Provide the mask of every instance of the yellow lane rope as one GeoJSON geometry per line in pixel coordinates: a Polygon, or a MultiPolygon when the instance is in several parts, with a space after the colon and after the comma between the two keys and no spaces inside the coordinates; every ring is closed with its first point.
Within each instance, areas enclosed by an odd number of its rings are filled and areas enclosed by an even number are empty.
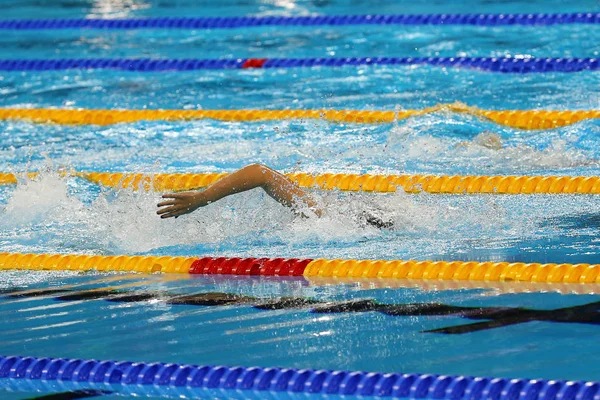
{"type": "Polygon", "coordinates": [[[7,173],[0,173],[0,185],[9,185],[18,183],[18,178],[21,177],[29,179],[35,179],[38,175],[38,173],[26,173],[21,174],[7,173]]]}
{"type": "Polygon", "coordinates": [[[84,271],[93,270],[107,272],[129,272],[152,273],[158,272],[169,273],[188,273],[189,269],[196,258],[190,257],[172,257],[166,256],[162,257],[150,256],[106,256],[96,255],[56,254],[10,253],[0,253],[0,270],[45,270],[68,271],[84,271]]]}
{"type": "Polygon", "coordinates": [[[369,278],[409,280],[482,281],[507,281],[561,283],[600,283],[600,265],[580,264],[549,264],[494,262],[371,260],[329,260],[325,259],[305,260],[306,266],[301,266],[302,260],[269,259],[207,258],[156,256],[119,256],[0,253],[0,270],[79,270],[116,271],[150,273],[207,273],[211,274],[232,273],[232,267],[243,265],[253,267],[249,269],[236,269],[246,274],[256,266],[256,275],[290,275],[292,269],[300,267],[292,275],[302,275],[310,281],[320,278],[369,278]]]}
{"type": "Polygon", "coordinates": [[[322,119],[334,122],[355,123],[388,123],[414,116],[443,111],[466,113],[493,121],[499,124],[520,129],[546,129],[566,126],[587,119],[600,118],[600,110],[574,110],[560,111],[538,110],[483,110],[460,103],[453,103],[417,110],[383,111],[355,110],[262,110],[258,109],[222,110],[111,110],[101,109],[93,110],[0,108],[0,120],[15,119],[43,123],[111,125],[109,124],[159,120],[172,121],[211,119],[226,121],[261,121],[295,119],[322,119]]]}
{"type": "MultiPolygon", "coordinates": [[[[407,193],[416,193],[425,192],[435,194],[600,194],[600,176],[472,176],[398,175],[319,174],[295,173],[284,174],[301,187],[325,190],[359,191],[368,192],[395,192],[399,186],[407,193]]],[[[127,188],[159,191],[157,192],[192,190],[205,187],[224,177],[228,173],[192,173],[158,174],[150,175],[138,173],[80,172],[62,173],[62,174],[82,177],[94,183],[117,189],[127,188]]],[[[0,184],[16,184],[19,176],[12,173],[0,173],[0,184]]],[[[28,178],[33,179],[37,173],[28,173],[28,178]]]]}
{"type": "Polygon", "coordinates": [[[332,260],[318,259],[308,264],[304,272],[304,277],[324,277],[379,278],[445,280],[493,281],[509,281],[563,283],[600,283],[600,265],[578,264],[539,264],[496,262],[431,261],[373,260],[332,260]]]}
{"type": "Polygon", "coordinates": [[[541,282],[489,281],[473,281],[410,279],[397,279],[363,278],[306,276],[306,278],[311,285],[317,286],[340,285],[351,285],[363,290],[368,289],[391,288],[414,288],[424,291],[462,290],[467,289],[485,289],[490,291],[492,295],[499,293],[521,293],[544,292],[553,292],[565,294],[600,294],[600,285],[593,283],[561,283],[541,282]]]}

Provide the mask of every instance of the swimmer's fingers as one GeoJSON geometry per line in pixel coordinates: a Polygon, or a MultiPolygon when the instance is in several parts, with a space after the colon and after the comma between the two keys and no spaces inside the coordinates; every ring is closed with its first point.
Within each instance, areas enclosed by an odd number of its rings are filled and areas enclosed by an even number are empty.
{"type": "Polygon", "coordinates": [[[161,215],[161,217],[159,218],[164,219],[174,217],[180,216],[179,215],[174,213],[170,213],[168,214],[161,215]]]}
{"type": "Polygon", "coordinates": [[[177,200],[167,200],[169,201],[164,201],[157,204],[157,207],[170,206],[175,205],[179,203],[177,200]]]}
{"type": "Polygon", "coordinates": [[[174,206],[169,206],[161,209],[156,212],[159,215],[175,212],[186,209],[186,207],[182,205],[172,205],[174,206]]]}
{"type": "Polygon", "coordinates": [[[198,193],[194,192],[186,192],[182,193],[165,194],[162,197],[169,200],[159,202],[158,207],[165,207],[158,210],[157,213],[162,218],[176,217],[185,214],[189,213],[206,204],[198,201],[198,193]]]}
{"type": "Polygon", "coordinates": [[[167,199],[176,199],[183,200],[188,198],[194,194],[192,193],[187,192],[184,192],[180,193],[172,193],[164,194],[163,193],[162,198],[167,199]]]}
{"type": "Polygon", "coordinates": [[[175,211],[174,211],[161,215],[161,219],[163,219],[173,217],[177,218],[178,216],[186,214],[190,212],[190,210],[186,208],[187,209],[183,209],[175,211]]]}

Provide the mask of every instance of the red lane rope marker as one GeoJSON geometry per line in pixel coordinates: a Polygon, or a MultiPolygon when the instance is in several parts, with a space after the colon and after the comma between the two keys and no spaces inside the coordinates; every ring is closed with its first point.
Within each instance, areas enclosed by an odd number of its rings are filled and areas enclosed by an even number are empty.
{"type": "Polygon", "coordinates": [[[267,60],[266,58],[260,59],[256,59],[250,58],[252,59],[248,59],[242,64],[242,68],[262,68],[265,63],[267,60]]]}
{"type": "Polygon", "coordinates": [[[310,259],[291,259],[277,258],[273,259],[263,258],[227,258],[223,257],[217,258],[206,257],[195,260],[192,264],[189,270],[189,274],[210,274],[233,275],[251,275],[274,276],[302,276],[308,264],[314,260],[310,259]]]}

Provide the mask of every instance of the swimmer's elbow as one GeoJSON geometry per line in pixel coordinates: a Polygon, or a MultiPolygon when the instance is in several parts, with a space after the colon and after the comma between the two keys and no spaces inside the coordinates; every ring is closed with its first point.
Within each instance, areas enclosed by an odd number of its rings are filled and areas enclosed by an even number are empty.
{"type": "Polygon", "coordinates": [[[241,170],[247,178],[261,185],[266,183],[270,181],[273,171],[269,168],[262,164],[256,163],[248,165],[241,170]]]}
{"type": "Polygon", "coordinates": [[[250,164],[244,167],[243,170],[247,171],[250,173],[263,173],[269,169],[268,167],[262,164],[258,163],[253,163],[255,164],[250,164]]]}

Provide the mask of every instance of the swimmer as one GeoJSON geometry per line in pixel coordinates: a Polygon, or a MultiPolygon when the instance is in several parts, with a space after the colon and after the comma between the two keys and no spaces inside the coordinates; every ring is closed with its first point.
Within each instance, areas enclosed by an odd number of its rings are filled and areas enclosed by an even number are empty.
{"type": "Polygon", "coordinates": [[[473,147],[477,146],[486,148],[492,150],[498,151],[503,149],[503,142],[501,137],[497,133],[486,130],[474,137],[472,141],[463,141],[455,145],[455,148],[468,147],[473,147]]]}
{"type": "MultiPolygon", "coordinates": [[[[156,212],[162,219],[176,217],[193,212],[199,208],[206,206],[225,197],[257,188],[262,188],[268,195],[281,204],[289,208],[296,214],[306,218],[313,216],[319,217],[323,216],[324,211],[310,194],[303,190],[284,175],[266,166],[259,164],[251,164],[222,178],[202,191],[194,191],[165,194],[161,197],[166,200],[157,204],[160,209],[156,212]]],[[[367,224],[379,228],[389,228],[393,227],[393,221],[383,219],[371,211],[363,211],[356,216],[361,224],[367,224]]]]}
{"type": "MultiPolygon", "coordinates": [[[[299,187],[284,175],[266,166],[258,164],[252,164],[228,175],[201,191],[195,191],[166,194],[161,197],[166,200],[159,203],[157,213],[162,218],[178,217],[231,195],[261,187],[268,195],[283,205],[290,208],[296,214],[306,218],[313,216],[320,217],[324,215],[324,209],[318,205],[314,197],[299,187]]],[[[392,228],[394,224],[392,220],[379,216],[380,210],[363,210],[352,216],[362,227],[368,225],[380,228],[392,228]]],[[[467,147],[475,145],[494,150],[502,150],[502,142],[500,136],[492,132],[483,132],[471,142],[460,142],[457,147],[467,147]]],[[[465,113],[481,117],[481,110],[475,107],[471,107],[459,102],[451,104],[439,105],[423,110],[422,113],[441,112],[448,111],[452,112],[465,113]]]]}

